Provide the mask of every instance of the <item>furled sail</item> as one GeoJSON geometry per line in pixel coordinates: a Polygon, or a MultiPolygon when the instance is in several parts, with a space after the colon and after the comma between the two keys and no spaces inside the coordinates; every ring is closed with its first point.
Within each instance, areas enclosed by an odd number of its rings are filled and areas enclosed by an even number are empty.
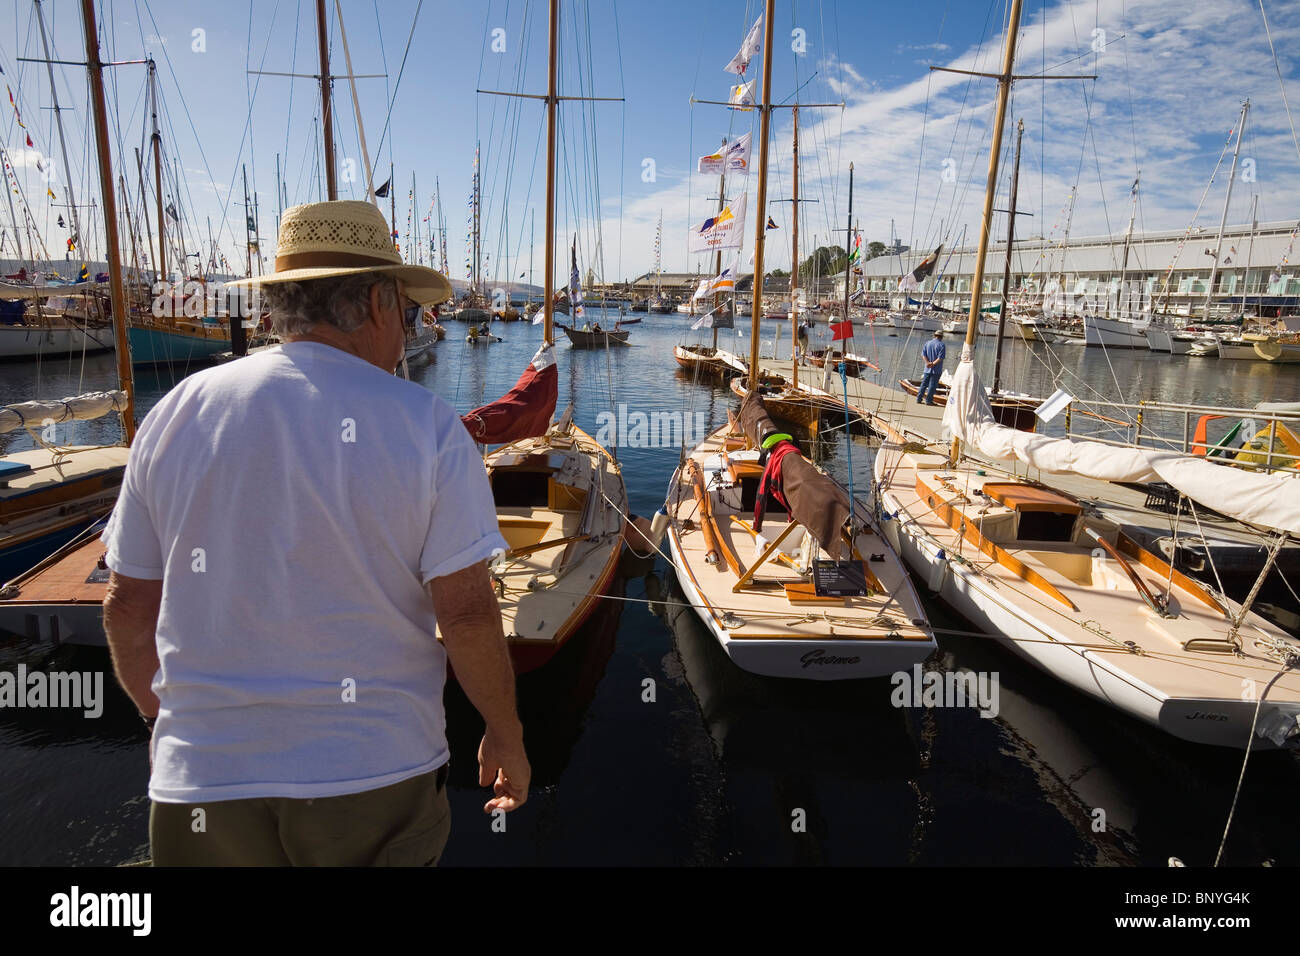
{"type": "Polygon", "coordinates": [[[482,444],[500,444],[545,434],[556,406],[558,394],[558,373],[550,344],[544,344],[537,352],[513,388],[499,399],[463,415],[461,419],[473,439],[482,444]]]}
{"type": "MultiPolygon", "coordinates": [[[[842,489],[805,459],[797,450],[793,453],[785,454],[776,459],[775,487],[788,505],[791,518],[811,532],[828,556],[837,560],[842,556],[843,537],[840,532],[848,519],[850,511],[848,500],[842,489]]],[[[742,403],[738,418],[751,443],[760,448],[771,436],[783,434],[767,414],[761,398],[753,389],[742,403]]],[[[763,484],[769,485],[769,477],[765,472],[763,484]]]]}
{"type": "Polygon", "coordinates": [[[1226,467],[1207,460],[1176,453],[1134,448],[1122,448],[1098,442],[1053,438],[1001,426],[995,421],[972,362],[964,359],[953,377],[943,421],[944,437],[957,437],[991,459],[1018,460],[1047,473],[1070,473],[1105,481],[1122,482],[1166,482],[1187,497],[1222,514],[1253,525],[1300,534],[1300,483],[1294,475],[1266,474],[1226,467]]]}
{"type": "Polygon", "coordinates": [[[58,424],[70,421],[95,419],[113,412],[120,412],[126,409],[126,394],[120,390],[87,393],[55,401],[32,401],[0,407],[0,433],[6,433],[21,428],[39,428],[51,423],[58,424]]]}

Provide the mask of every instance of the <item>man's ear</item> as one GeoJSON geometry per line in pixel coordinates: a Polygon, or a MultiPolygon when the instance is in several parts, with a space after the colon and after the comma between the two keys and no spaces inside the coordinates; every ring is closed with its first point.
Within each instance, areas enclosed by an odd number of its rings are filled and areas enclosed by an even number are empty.
{"type": "Polygon", "coordinates": [[[369,288],[369,320],[377,326],[382,323],[381,282],[376,282],[369,288]]]}

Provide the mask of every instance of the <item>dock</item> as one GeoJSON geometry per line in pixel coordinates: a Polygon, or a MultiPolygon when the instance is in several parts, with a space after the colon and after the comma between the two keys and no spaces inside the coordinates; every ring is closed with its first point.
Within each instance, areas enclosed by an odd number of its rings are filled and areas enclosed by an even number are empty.
{"type": "MultiPolygon", "coordinates": [[[[1195,519],[1187,512],[1177,521],[1171,507],[1139,486],[1129,486],[1073,475],[1042,472],[1019,461],[994,461],[966,450],[972,460],[992,465],[1019,477],[1062,491],[1095,508],[1105,517],[1118,523],[1124,532],[1147,549],[1166,558],[1183,571],[1225,591],[1231,598],[1243,600],[1258,575],[1265,561],[1265,542],[1259,533],[1234,520],[1199,510],[1195,519]]],[[[942,437],[943,407],[921,404],[894,384],[882,385],[862,379],[847,379],[848,403],[881,438],[889,429],[946,453],[947,444],[942,437]]],[[[1300,582],[1300,542],[1288,541],[1277,556],[1277,568],[1289,581],[1300,582]]],[[[1261,603],[1276,602],[1297,612],[1295,601],[1275,571],[1259,595],[1261,603]]],[[[800,365],[799,384],[821,388],[823,369],[800,365]]],[[[794,370],[790,361],[761,360],[761,367],[790,381],[794,370]]],[[[837,373],[831,372],[828,391],[841,400],[845,391],[837,373]]],[[[1294,626],[1294,622],[1278,621],[1285,626],[1294,626]]],[[[1233,473],[1225,469],[1225,479],[1233,473]]]]}

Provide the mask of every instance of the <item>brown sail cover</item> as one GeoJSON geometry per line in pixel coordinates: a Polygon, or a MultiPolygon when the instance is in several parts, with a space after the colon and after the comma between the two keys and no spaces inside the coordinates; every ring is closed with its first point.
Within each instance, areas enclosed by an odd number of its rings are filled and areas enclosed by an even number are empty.
{"type": "MultiPolygon", "coordinates": [[[[825,552],[832,558],[838,560],[842,553],[843,539],[840,530],[848,519],[850,512],[847,496],[832,480],[820,472],[800,454],[786,454],[780,462],[779,486],[789,505],[792,518],[812,533],[825,552]]],[[[741,425],[750,441],[759,448],[768,436],[782,432],[767,414],[760,395],[753,389],[742,403],[739,415],[741,425]]]]}
{"type": "Polygon", "coordinates": [[[545,434],[556,406],[558,394],[558,372],[553,359],[545,348],[539,351],[512,389],[499,399],[463,415],[461,419],[473,439],[482,444],[500,444],[545,434]]]}

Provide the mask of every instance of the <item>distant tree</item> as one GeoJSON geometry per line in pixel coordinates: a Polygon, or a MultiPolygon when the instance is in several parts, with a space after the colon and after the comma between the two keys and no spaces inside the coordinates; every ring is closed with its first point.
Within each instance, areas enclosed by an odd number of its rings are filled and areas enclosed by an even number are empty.
{"type": "Polygon", "coordinates": [[[807,257],[800,266],[800,275],[804,278],[811,278],[815,275],[827,276],[841,271],[845,268],[846,254],[844,249],[836,244],[831,246],[820,246],[807,257]]]}
{"type": "Polygon", "coordinates": [[[775,269],[768,273],[769,277],[778,278],[783,278],[789,275],[786,271],[779,269],[775,269]]]}
{"type": "Polygon", "coordinates": [[[873,241],[868,244],[868,251],[866,257],[867,260],[873,259],[884,254],[887,248],[884,243],[877,241],[873,241]]]}

